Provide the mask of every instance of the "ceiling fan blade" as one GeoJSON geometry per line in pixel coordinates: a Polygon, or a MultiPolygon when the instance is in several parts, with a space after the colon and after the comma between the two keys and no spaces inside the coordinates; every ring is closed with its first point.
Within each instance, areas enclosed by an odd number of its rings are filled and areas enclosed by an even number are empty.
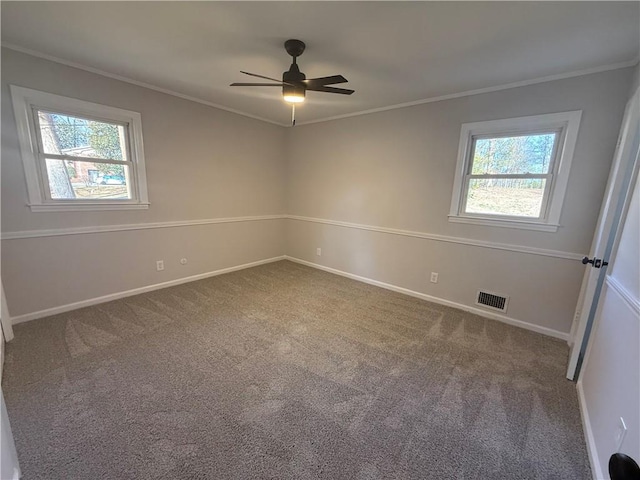
{"type": "Polygon", "coordinates": [[[311,87],[313,86],[308,86],[306,90],[322,92],[339,94],[350,95],[354,93],[354,90],[339,88],[323,86],[311,87]]]}
{"type": "Polygon", "coordinates": [[[313,86],[322,86],[349,82],[346,78],[341,75],[336,75],[332,76],[323,77],[308,79],[303,81],[308,87],[313,86]]]}
{"type": "Polygon", "coordinates": [[[229,85],[232,86],[270,86],[281,87],[285,85],[286,84],[280,83],[233,83],[229,85]]]}
{"type": "Polygon", "coordinates": [[[280,79],[276,79],[269,77],[264,76],[243,71],[240,72],[242,73],[251,76],[264,79],[273,81],[277,82],[281,84],[287,82],[282,82],[282,80],[280,79]]]}

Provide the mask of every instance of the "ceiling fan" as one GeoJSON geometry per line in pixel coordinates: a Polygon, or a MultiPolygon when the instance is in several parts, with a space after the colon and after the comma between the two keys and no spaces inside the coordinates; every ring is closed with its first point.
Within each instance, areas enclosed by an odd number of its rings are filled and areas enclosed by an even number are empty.
{"type": "Polygon", "coordinates": [[[301,40],[293,39],[289,39],[284,44],[285,49],[289,55],[293,57],[293,61],[288,71],[284,72],[281,80],[248,72],[241,71],[243,74],[267,80],[276,83],[233,83],[229,86],[257,86],[282,87],[282,94],[285,101],[292,104],[292,122],[295,126],[295,104],[304,102],[307,90],[314,91],[337,94],[350,95],[354,93],[354,90],[328,86],[348,82],[344,76],[338,75],[308,79],[304,73],[300,71],[296,59],[304,52],[306,45],[301,40]]]}

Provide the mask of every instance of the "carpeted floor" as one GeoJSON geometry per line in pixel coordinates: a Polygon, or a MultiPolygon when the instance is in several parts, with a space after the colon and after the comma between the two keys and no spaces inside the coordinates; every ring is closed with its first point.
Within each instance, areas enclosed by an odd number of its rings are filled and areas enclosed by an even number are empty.
{"type": "Polygon", "coordinates": [[[399,479],[591,479],[574,384],[564,379],[567,344],[544,336],[285,261],[283,261],[71,312],[15,326],[15,341],[8,343],[3,388],[25,480],[40,479],[399,479]]]}

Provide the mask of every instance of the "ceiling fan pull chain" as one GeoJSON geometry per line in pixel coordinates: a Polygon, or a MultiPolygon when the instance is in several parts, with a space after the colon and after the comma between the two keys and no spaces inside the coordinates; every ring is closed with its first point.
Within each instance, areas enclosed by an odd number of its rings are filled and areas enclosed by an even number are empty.
{"type": "Polygon", "coordinates": [[[295,126],[295,104],[292,104],[292,127],[295,126]]]}

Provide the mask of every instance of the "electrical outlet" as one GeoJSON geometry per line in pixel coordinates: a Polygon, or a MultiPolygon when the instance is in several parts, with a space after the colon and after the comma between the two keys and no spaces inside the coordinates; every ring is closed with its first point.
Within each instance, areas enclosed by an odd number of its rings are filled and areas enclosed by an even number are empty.
{"type": "Polygon", "coordinates": [[[161,271],[164,270],[164,261],[162,260],[158,260],[156,263],[157,271],[161,271]]]}
{"type": "Polygon", "coordinates": [[[623,443],[626,436],[627,431],[627,427],[623,417],[620,417],[618,425],[616,429],[615,437],[616,447],[616,452],[620,452],[623,443]]]}
{"type": "Polygon", "coordinates": [[[430,278],[430,282],[433,283],[438,283],[438,278],[439,274],[436,272],[431,272],[430,278]]]}
{"type": "Polygon", "coordinates": [[[318,247],[316,250],[316,254],[317,256],[321,256],[322,255],[322,251],[321,248],[318,247]]]}
{"type": "Polygon", "coordinates": [[[187,263],[187,258],[183,258],[180,260],[180,264],[182,265],[186,265],[188,262],[187,263]]]}

